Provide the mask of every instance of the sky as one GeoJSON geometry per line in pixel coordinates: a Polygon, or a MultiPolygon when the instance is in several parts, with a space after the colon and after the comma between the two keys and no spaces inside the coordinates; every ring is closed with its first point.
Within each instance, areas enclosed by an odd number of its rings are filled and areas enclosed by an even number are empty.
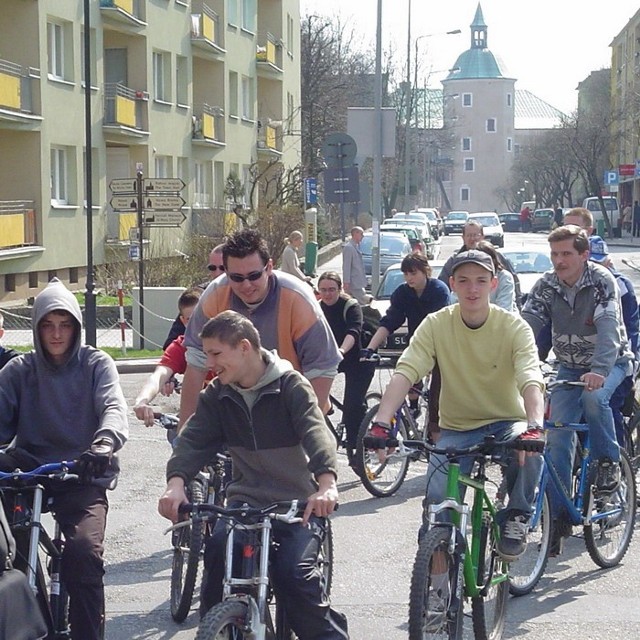
{"type": "MultiPolygon", "coordinates": [[[[487,38],[488,48],[505,63],[509,76],[517,79],[516,88],[528,90],[565,113],[573,111],[577,105],[577,86],[591,71],[611,66],[611,42],[640,8],[640,0],[610,0],[604,3],[593,0],[537,0],[526,2],[519,0],[481,0],[481,6],[488,29],[487,38]]],[[[423,86],[427,67],[433,70],[428,79],[428,86],[441,88],[440,81],[454,65],[458,55],[470,47],[470,26],[476,11],[478,0],[411,0],[411,75],[413,79],[414,37],[434,33],[418,42],[418,51],[423,60],[418,85],[423,86]],[[461,29],[461,35],[441,35],[454,29],[461,29]]],[[[377,0],[300,0],[301,14],[339,15],[348,27],[353,26],[364,47],[374,50],[375,42],[377,0]]],[[[407,43],[407,15],[409,0],[382,0],[383,50],[393,41],[398,55],[406,59],[407,43]]]]}

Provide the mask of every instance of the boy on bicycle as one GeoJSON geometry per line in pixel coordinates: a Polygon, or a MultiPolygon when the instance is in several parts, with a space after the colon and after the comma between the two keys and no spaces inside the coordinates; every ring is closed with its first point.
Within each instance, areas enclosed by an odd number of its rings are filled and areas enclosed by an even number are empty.
{"type": "Polygon", "coordinates": [[[64,534],[66,542],[62,558],[62,579],[69,594],[69,617],[72,640],[101,640],[104,636],[104,536],[108,506],[106,491],[115,487],[119,470],[116,452],[122,447],[128,436],[127,408],[113,360],[103,352],[81,343],[82,314],[76,298],[55,277],[35,299],[32,312],[34,351],[14,358],[0,372],[0,445],[10,443],[12,447],[0,455],[0,470],[11,471],[17,468],[27,471],[46,463],[79,459],[78,468],[73,470],[81,476],[81,483],[66,482],[62,489],[52,489],[52,511],[64,534]]]}
{"type": "MultiPolygon", "coordinates": [[[[532,441],[531,445],[540,445],[544,406],[543,381],[532,331],[520,317],[489,303],[490,295],[497,285],[493,260],[488,254],[477,250],[470,250],[458,254],[452,262],[450,289],[458,295],[458,302],[427,316],[417,329],[408,347],[400,358],[382,400],[369,434],[383,444],[389,435],[391,420],[410,387],[432,370],[437,361],[441,371],[440,416],[441,435],[438,441],[438,448],[465,448],[481,442],[489,435],[506,442],[519,438],[532,441]]],[[[507,561],[516,560],[526,549],[526,534],[541,470],[541,456],[518,454],[518,461],[512,452],[507,474],[509,503],[496,517],[502,529],[497,552],[507,561]]],[[[429,463],[423,519],[426,525],[429,505],[441,502],[446,496],[447,458],[441,455],[432,455],[429,463]]],[[[460,462],[463,474],[470,472],[473,459],[464,457],[460,462]]]]}
{"type": "MultiPolygon", "coordinates": [[[[178,521],[178,506],[188,501],[184,488],[203,466],[225,445],[232,458],[233,477],[226,489],[228,505],[232,507],[245,503],[261,508],[277,501],[298,499],[308,501],[301,526],[274,522],[274,537],[280,546],[272,561],[275,587],[284,604],[292,629],[301,640],[321,637],[328,640],[348,638],[346,618],[332,609],[323,588],[323,578],[317,560],[326,528],[325,518],[333,512],[338,499],[335,443],[326,426],[311,384],[285,360],[262,348],[258,332],[249,319],[234,311],[223,311],[206,323],[200,335],[208,366],[218,377],[200,393],[196,410],[182,430],[167,466],[167,487],[159,502],[159,513],[174,522],[178,521]]],[[[225,523],[219,520],[205,551],[205,572],[201,597],[203,613],[221,600],[224,568],[225,523]]]]}

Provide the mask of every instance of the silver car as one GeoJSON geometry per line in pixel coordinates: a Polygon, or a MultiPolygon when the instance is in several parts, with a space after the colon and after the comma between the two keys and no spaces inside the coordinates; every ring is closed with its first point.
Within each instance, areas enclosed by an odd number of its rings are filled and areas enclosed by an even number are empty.
{"type": "MultiPolygon", "coordinates": [[[[411,246],[409,241],[404,233],[386,232],[380,231],[380,276],[384,273],[388,267],[398,262],[401,262],[404,257],[412,252],[411,246]]],[[[360,250],[362,254],[365,272],[370,283],[372,271],[372,232],[365,232],[362,240],[360,244],[360,250]]]]}

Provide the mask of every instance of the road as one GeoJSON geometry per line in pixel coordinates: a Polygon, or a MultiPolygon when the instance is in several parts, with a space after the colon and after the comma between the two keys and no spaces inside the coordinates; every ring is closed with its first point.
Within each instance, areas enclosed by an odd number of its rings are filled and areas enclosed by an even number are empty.
{"type": "MultiPolygon", "coordinates": [[[[170,542],[163,532],[167,524],[156,512],[157,500],[164,487],[164,466],[170,450],[161,429],[145,429],[130,412],[131,437],[122,454],[123,470],[119,486],[111,497],[106,549],[107,565],[107,639],[112,640],[184,640],[194,638],[198,615],[194,610],[181,626],[172,622],[169,611],[170,542]]],[[[339,453],[341,506],[334,518],[335,558],[333,593],[334,606],[348,615],[352,640],[398,640],[407,638],[408,591],[424,488],[424,465],[414,464],[406,483],[392,499],[374,499],[364,490],[339,453]]],[[[640,637],[640,536],[636,536],[622,565],[610,570],[598,570],[587,555],[581,538],[570,539],[563,555],[550,561],[547,573],[533,595],[510,600],[505,638],[528,637],[534,639],[572,640],[635,639],[640,637]]],[[[508,234],[507,249],[547,245],[543,234],[508,234]]],[[[130,405],[145,376],[141,374],[123,374],[121,382],[130,405]]],[[[459,236],[443,238],[442,258],[460,245],[459,236]]],[[[634,256],[634,249],[612,247],[617,264],[622,255],[634,256]]],[[[175,399],[163,402],[167,410],[176,409],[175,399]]],[[[387,372],[374,382],[384,387],[387,372]]],[[[339,258],[324,268],[340,268],[339,258]]]]}

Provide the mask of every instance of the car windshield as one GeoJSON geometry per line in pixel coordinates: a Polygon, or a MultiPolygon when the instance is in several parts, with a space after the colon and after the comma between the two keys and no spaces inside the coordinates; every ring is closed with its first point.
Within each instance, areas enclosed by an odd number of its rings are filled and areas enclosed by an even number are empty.
{"type": "Polygon", "coordinates": [[[467,218],[467,214],[463,213],[458,213],[454,212],[449,214],[448,214],[447,218],[450,220],[463,220],[467,218]]]}
{"type": "Polygon", "coordinates": [[[547,254],[540,252],[506,252],[502,254],[512,263],[516,273],[544,273],[552,268],[551,260],[547,254]]]}
{"type": "Polygon", "coordinates": [[[376,298],[379,299],[389,299],[391,295],[397,287],[404,283],[404,276],[401,270],[399,268],[395,269],[389,269],[386,273],[380,285],[376,298]]]}
{"type": "Polygon", "coordinates": [[[485,227],[490,227],[499,225],[499,222],[496,216],[484,216],[480,217],[470,217],[469,220],[477,221],[481,223],[485,227]]]}
{"type": "Polygon", "coordinates": [[[415,228],[408,226],[392,226],[386,227],[388,226],[382,224],[381,231],[390,231],[400,233],[404,233],[408,235],[412,239],[418,239],[418,233],[415,228]]]}
{"type": "MultiPolygon", "coordinates": [[[[380,254],[387,254],[402,255],[407,252],[406,247],[408,243],[407,238],[396,235],[386,235],[380,234],[380,254]]],[[[367,255],[371,255],[372,236],[364,236],[360,246],[361,253],[367,255]]]]}

